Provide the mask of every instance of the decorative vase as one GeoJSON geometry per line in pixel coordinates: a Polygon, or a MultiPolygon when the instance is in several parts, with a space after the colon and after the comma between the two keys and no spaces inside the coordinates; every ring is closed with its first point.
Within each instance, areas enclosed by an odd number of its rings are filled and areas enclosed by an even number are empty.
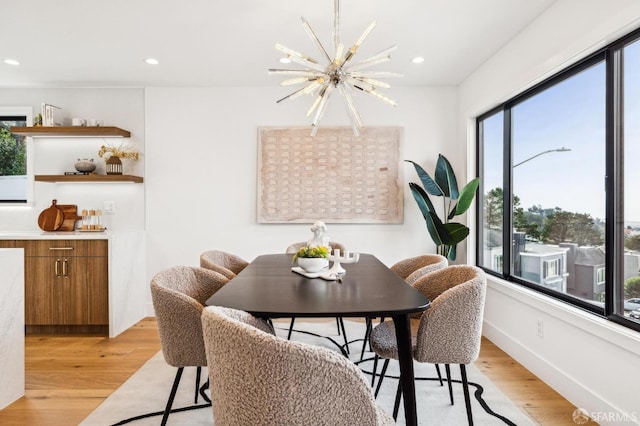
{"type": "Polygon", "coordinates": [[[109,175],[122,175],[122,169],[123,171],[121,159],[119,157],[112,155],[106,161],[106,174],[109,175]]]}
{"type": "Polygon", "coordinates": [[[329,263],[328,259],[324,258],[306,258],[298,257],[297,262],[298,266],[302,268],[306,272],[312,273],[320,271],[328,267],[329,263]]]}
{"type": "Polygon", "coordinates": [[[93,172],[96,168],[96,164],[95,164],[93,159],[78,159],[78,160],[74,165],[75,169],[79,172],[84,173],[89,173],[93,172]]]}

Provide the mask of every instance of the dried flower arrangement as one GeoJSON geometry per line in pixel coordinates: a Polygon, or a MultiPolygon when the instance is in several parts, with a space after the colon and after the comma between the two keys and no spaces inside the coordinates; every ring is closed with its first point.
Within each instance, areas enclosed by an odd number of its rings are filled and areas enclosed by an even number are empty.
{"type": "Polygon", "coordinates": [[[123,142],[119,146],[107,145],[102,145],[98,153],[99,156],[107,159],[113,156],[118,157],[122,159],[128,159],[139,160],[140,153],[131,146],[123,142]]]}

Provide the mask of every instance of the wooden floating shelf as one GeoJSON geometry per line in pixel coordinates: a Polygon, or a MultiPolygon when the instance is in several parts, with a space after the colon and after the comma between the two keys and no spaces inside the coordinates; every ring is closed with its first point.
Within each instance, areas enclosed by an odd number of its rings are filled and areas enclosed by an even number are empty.
{"type": "Polygon", "coordinates": [[[45,126],[31,127],[18,127],[14,126],[10,128],[10,132],[18,135],[36,137],[126,137],[130,137],[130,132],[121,128],[110,126],[59,126],[49,127],[45,126]]]}
{"type": "Polygon", "coordinates": [[[108,175],[91,174],[87,175],[35,175],[34,180],[39,182],[62,183],[93,182],[116,183],[120,182],[129,183],[140,183],[144,182],[142,177],[130,175],[108,175]]]}

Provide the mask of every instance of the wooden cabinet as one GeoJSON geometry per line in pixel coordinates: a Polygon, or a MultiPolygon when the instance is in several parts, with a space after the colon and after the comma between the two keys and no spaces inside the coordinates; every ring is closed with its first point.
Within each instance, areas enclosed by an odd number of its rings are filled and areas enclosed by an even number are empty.
{"type": "Polygon", "coordinates": [[[108,240],[25,240],[16,242],[16,246],[25,248],[25,321],[27,333],[83,333],[108,334],[109,317],[108,302],[108,240]]]}

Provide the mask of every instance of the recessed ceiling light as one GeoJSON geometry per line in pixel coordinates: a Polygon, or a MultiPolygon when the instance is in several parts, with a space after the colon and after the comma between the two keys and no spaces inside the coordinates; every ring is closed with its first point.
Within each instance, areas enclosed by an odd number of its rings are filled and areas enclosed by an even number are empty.
{"type": "Polygon", "coordinates": [[[159,61],[155,58],[146,58],[144,62],[150,65],[158,65],[159,63],[159,61]]]}
{"type": "Polygon", "coordinates": [[[279,62],[284,64],[288,64],[291,63],[291,59],[287,57],[284,57],[280,58],[279,62]]]}
{"type": "Polygon", "coordinates": [[[8,58],[4,60],[4,63],[10,65],[16,66],[20,65],[20,62],[14,59],[12,59],[8,58]]]}
{"type": "Polygon", "coordinates": [[[424,57],[417,56],[419,57],[413,57],[412,62],[415,64],[419,64],[424,62],[425,61],[424,57]]]}

